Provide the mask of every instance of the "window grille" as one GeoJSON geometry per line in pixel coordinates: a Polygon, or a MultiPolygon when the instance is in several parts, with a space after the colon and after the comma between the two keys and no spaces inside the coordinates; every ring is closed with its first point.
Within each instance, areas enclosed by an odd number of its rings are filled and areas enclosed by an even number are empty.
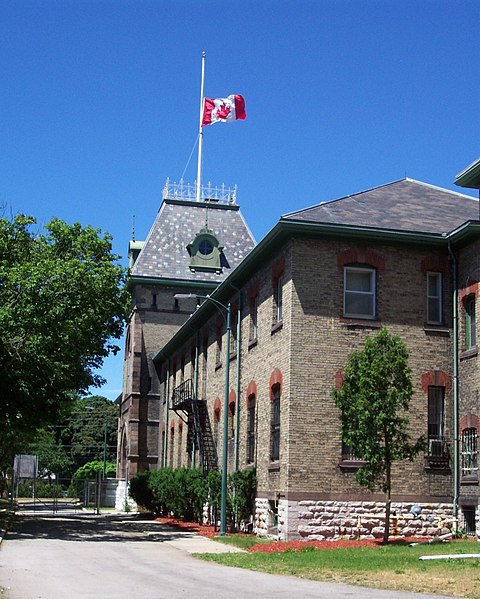
{"type": "Polygon", "coordinates": [[[461,457],[462,461],[462,475],[467,475],[476,474],[478,471],[478,460],[477,437],[477,428],[467,428],[462,433],[461,457]]]}
{"type": "Polygon", "coordinates": [[[272,390],[273,395],[272,408],[271,437],[271,460],[275,461],[279,460],[280,448],[280,385],[275,385],[272,390]]]}

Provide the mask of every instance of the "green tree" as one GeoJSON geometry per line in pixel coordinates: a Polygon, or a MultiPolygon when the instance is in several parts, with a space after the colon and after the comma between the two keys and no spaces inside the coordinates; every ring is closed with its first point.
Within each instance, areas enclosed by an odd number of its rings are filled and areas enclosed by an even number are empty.
{"type": "Polygon", "coordinates": [[[119,349],[114,341],[121,337],[128,307],[127,293],[124,287],[126,271],[118,264],[118,257],[111,252],[111,237],[89,226],[83,227],[77,223],[70,225],[54,217],[42,231],[34,230],[35,218],[17,214],[13,219],[0,218],[0,396],[2,400],[2,413],[0,419],[0,463],[10,462],[18,444],[32,438],[39,427],[58,421],[65,404],[71,401],[72,390],[83,392],[92,386],[98,386],[103,382],[96,372],[110,352],[116,353],[119,349]]]}
{"type": "Polygon", "coordinates": [[[413,393],[410,369],[408,365],[408,351],[403,341],[397,336],[391,335],[385,327],[375,336],[367,338],[363,349],[350,354],[344,372],[344,379],[340,389],[333,391],[334,400],[340,411],[342,438],[343,442],[348,445],[355,455],[365,460],[365,465],[356,472],[357,482],[371,490],[380,487],[386,495],[386,512],[383,542],[388,543],[391,500],[392,466],[395,461],[407,459],[411,461],[424,447],[423,436],[414,441],[408,432],[409,421],[406,413],[413,393]]]}
{"type": "Polygon", "coordinates": [[[117,426],[118,410],[115,404],[106,398],[98,395],[85,397],[74,394],[73,400],[67,405],[64,417],[55,425],[51,427],[44,427],[38,430],[32,442],[27,443],[19,449],[21,453],[31,453],[37,455],[39,460],[39,471],[42,475],[49,474],[57,474],[65,478],[71,477],[74,471],[89,462],[97,460],[103,463],[104,449],[107,463],[116,461],[117,426]]]}

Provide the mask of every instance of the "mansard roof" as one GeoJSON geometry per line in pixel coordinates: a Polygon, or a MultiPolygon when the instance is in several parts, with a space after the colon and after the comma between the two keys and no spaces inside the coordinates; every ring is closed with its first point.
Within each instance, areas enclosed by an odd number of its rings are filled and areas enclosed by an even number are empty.
{"type": "Polygon", "coordinates": [[[239,209],[239,205],[187,200],[164,199],[151,229],[140,253],[131,270],[131,278],[140,277],[144,278],[219,283],[236,267],[255,246],[255,241],[239,209]],[[213,272],[192,272],[189,267],[191,259],[186,247],[207,223],[222,246],[225,260],[222,260],[223,270],[220,274],[213,272]]]}
{"type": "Polygon", "coordinates": [[[377,228],[420,233],[430,233],[439,234],[452,231],[467,221],[479,219],[479,204],[476,198],[406,178],[401,180],[335,200],[284,215],[281,220],[290,220],[339,225],[351,225],[357,227],[377,228]]]}

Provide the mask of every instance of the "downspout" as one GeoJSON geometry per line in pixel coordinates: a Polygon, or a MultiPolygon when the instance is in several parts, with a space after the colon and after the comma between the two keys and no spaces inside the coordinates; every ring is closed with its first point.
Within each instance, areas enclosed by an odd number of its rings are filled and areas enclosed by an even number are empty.
{"type": "Polygon", "coordinates": [[[170,377],[170,360],[167,361],[166,378],[166,401],[165,424],[165,434],[164,439],[163,458],[162,462],[163,468],[166,468],[167,464],[168,440],[169,413],[169,399],[170,377]]]}
{"type": "Polygon", "coordinates": [[[239,456],[239,431],[240,409],[240,393],[241,357],[241,309],[242,305],[241,296],[241,292],[239,291],[237,318],[237,345],[236,349],[237,355],[236,389],[236,418],[235,423],[234,446],[234,472],[238,472],[239,456]]]}
{"type": "MultiPolygon", "coordinates": [[[[200,335],[198,330],[196,336],[195,355],[195,359],[194,382],[194,396],[191,401],[198,401],[198,394],[199,372],[199,351],[200,335]]],[[[191,462],[192,468],[195,468],[196,444],[195,442],[196,438],[195,434],[193,434],[192,447],[191,462]]]]}
{"type": "Polygon", "coordinates": [[[452,262],[453,284],[453,379],[453,407],[454,449],[453,502],[452,509],[454,518],[458,518],[459,492],[460,485],[459,476],[459,397],[458,389],[459,387],[458,362],[458,282],[457,261],[451,247],[451,241],[449,238],[448,243],[448,249],[452,262]]]}

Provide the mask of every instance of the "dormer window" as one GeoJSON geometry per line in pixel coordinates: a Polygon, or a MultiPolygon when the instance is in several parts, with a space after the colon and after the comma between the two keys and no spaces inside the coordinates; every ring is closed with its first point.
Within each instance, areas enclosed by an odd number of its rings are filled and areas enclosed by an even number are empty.
{"type": "Polygon", "coordinates": [[[204,226],[200,231],[186,249],[191,257],[189,267],[192,272],[214,272],[219,275],[222,271],[222,265],[223,249],[213,231],[204,226]]]}

